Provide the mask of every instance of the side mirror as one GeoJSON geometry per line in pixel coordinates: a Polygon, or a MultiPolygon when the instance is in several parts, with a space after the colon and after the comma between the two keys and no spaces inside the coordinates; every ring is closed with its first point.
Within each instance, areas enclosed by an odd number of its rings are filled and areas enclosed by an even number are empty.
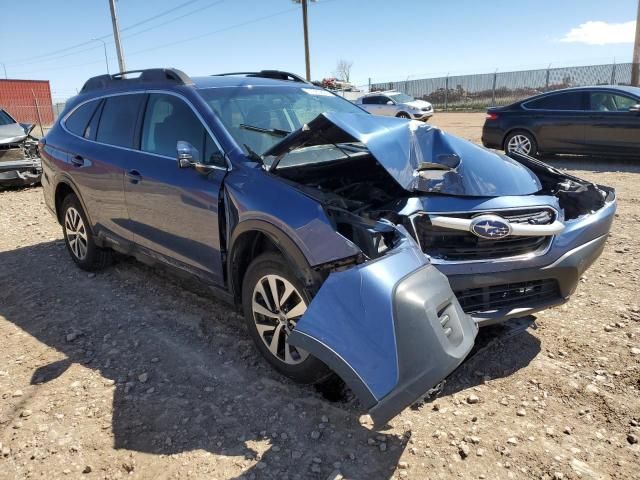
{"type": "Polygon", "coordinates": [[[632,105],[629,109],[629,113],[630,112],[640,113],[640,104],[634,104],[636,105],[632,105]]]}
{"type": "Polygon", "coordinates": [[[394,102],[392,100],[388,100],[386,103],[386,105],[394,105],[394,102]]]}
{"type": "Polygon", "coordinates": [[[179,168],[187,168],[193,166],[196,162],[193,160],[199,158],[199,151],[188,142],[184,141],[178,141],[176,146],[177,150],[177,162],[179,168]]]}

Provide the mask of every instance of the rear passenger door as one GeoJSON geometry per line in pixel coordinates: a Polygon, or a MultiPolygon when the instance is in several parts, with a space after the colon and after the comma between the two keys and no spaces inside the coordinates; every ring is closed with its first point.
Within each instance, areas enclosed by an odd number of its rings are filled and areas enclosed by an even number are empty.
{"type": "Polygon", "coordinates": [[[134,133],[140,110],[145,95],[141,93],[135,94],[120,94],[111,96],[82,105],[65,120],[65,128],[76,136],[69,153],[70,175],[80,192],[97,235],[107,234],[114,239],[131,240],[132,236],[125,225],[128,217],[124,199],[123,184],[124,169],[132,155],[134,133]]]}
{"type": "Polygon", "coordinates": [[[588,118],[588,113],[586,109],[587,95],[585,91],[569,91],[550,94],[523,104],[529,115],[529,123],[538,143],[539,150],[548,153],[577,153],[585,151],[585,129],[588,118]]]}
{"type": "Polygon", "coordinates": [[[636,98],[616,92],[599,90],[589,92],[590,107],[588,124],[586,128],[586,142],[591,151],[596,154],[617,154],[640,155],[640,113],[628,110],[640,102],[636,98]]]}
{"type": "Polygon", "coordinates": [[[167,93],[150,93],[148,98],[141,123],[141,133],[139,139],[139,150],[130,160],[126,167],[124,187],[129,220],[128,224],[134,236],[134,241],[148,253],[218,284],[222,284],[222,262],[220,250],[220,232],[218,215],[219,197],[223,179],[226,174],[226,160],[219,146],[192,106],[182,97],[167,93]],[[179,168],[176,158],[176,145],[178,141],[187,141],[199,151],[196,161],[214,167],[209,173],[201,173],[192,168],[179,168]]]}
{"type": "Polygon", "coordinates": [[[367,96],[362,99],[362,104],[365,109],[372,114],[377,115],[382,115],[382,106],[380,102],[381,97],[377,95],[373,95],[371,96],[367,96]]]}

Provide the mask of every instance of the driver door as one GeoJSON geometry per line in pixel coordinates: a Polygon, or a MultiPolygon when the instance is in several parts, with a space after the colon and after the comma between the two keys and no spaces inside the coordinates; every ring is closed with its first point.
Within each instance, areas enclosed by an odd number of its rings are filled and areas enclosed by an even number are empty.
{"type": "Polygon", "coordinates": [[[166,93],[151,93],[147,101],[143,118],[139,151],[132,155],[125,169],[124,191],[128,214],[129,228],[133,234],[135,243],[146,253],[198,275],[216,284],[223,284],[219,224],[218,218],[219,197],[223,180],[227,172],[224,156],[220,148],[192,106],[181,97],[166,93]],[[214,167],[209,173],[201,173],[192,168],[179,168],[176,158],[176,145],[179,140],[189,142],[197,151],[194,160],[214,167]]]}
{"type": "Polygon", "coordinates": [[[638,154],[640,145],[640,114],[629,109],[639,103],[638,99],[613,92],[603,91],[591,91],[590,96],[590,105],[589,120],[586,126],[586,142],[592,152],[603,154],[638,154]]]}

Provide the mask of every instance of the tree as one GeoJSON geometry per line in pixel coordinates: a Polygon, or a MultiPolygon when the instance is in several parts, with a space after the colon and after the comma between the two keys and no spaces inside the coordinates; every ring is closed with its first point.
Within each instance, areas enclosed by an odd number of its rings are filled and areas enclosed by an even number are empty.
{"type": "Polygon", "coordinates": [[[350,75],[351,69],[353,65],[353,61],[349,61],[344,59],[339,59],[336,67],[336,71],[334,73],[339,79],[346,82],[350,82],[350,75]]]}

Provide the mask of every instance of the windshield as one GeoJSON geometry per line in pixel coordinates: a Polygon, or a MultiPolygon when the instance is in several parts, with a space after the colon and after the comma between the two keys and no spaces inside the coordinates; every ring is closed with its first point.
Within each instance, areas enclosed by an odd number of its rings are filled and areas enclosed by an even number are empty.
{"type": "Polygon", "coordinates": [[[414,98],[406,94],[402,93],[396,93],[387,95],[397,103],[406,103],[411,102],[415,100],[414,98]]]}
{"type": "Polygon", "coordinates": [[[254,152],[261,155],[288,133],[298,129],[322,113],[329,112],[357,113],[367,115],[362,110],[348,101],[322,89],[307,85],[284,85],[280,86],[245,86],[199,89],[200,94],[237,142],[248,153],[254,152]]]}

